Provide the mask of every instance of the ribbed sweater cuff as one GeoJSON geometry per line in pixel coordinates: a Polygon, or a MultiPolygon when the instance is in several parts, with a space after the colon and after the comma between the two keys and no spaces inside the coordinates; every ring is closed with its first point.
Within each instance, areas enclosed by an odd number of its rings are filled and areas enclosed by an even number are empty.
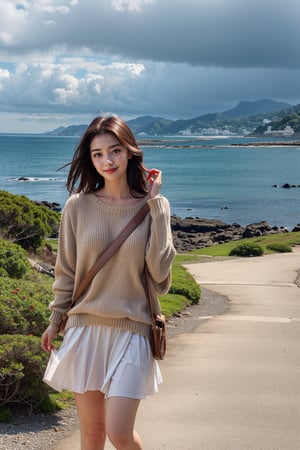
{"type": "Polygon", "coordinates": [[[56,311],[52,311],[51,315],[50,316],[49,321],[54,323],[59,324],[63,316],[64,315],[56,311]]]}
{"type": "Polygon", "coordinates": [[[153,198],[148,200],[148,204],[150,208],[151,214],[156,214],[165,213],[165,209],[163,197],[160,195],[158,195],[153,198]]]}

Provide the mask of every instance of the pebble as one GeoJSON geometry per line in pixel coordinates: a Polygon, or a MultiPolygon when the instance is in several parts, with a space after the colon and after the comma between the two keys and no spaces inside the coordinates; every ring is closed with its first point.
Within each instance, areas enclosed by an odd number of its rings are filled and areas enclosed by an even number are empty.
{"type": "Polygon", "coordinates": [[[44,414],[38,414],[30,417],[26,416],[19,416],[15,418],[13,423],[6,424],[0,422],[0,450],[22,450],[26,449],[35,450],[51,450],[57,442],[65,438],[67,433],[71,432],[79,427],[76,409],[74,406],[56,413],[47,416],[44,414]]]}

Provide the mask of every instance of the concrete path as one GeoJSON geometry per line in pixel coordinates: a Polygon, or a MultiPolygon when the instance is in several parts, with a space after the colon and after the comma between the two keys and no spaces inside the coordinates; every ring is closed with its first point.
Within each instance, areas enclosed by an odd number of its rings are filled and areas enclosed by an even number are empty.
{"type": "MultiPolygon", "coordinates": [[[[144,450],[300,450],[300,357],[299,353],[300,331],[300,290],[296,283],[300,266],[300,247],[291,254],[279,254],[243,259],[212,260],[187,266],[202,287],[229,297],[229,308],[225,315],[200,319],[198,328],[193,333],[181,335],[169,340],[167,358],[160,364],[165,381],[158,395],[144,400],[141,405],[137,421],[137,428],[143,438],[144,450]]],[[[56,450],[80,450],[79,432],[75,432],[71,437],[60,443],[56,450]]],[[[105,450],[114,449],[108,442],[105,450]]]]}

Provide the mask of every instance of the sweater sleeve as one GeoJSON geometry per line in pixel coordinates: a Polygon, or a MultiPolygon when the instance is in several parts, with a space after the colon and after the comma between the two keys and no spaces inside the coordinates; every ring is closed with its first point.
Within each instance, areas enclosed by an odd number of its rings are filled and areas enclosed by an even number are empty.
{"type": "Polygon", "coordinates": [[[168,200],[164,197],[159,195],[148,201],[150,209],[151,219],[150,234],[147,245],[146,252],[146,262],[157,294],[162,295],[166,294],[170,288],[171,280],[171,266],[176,254],[173,244],[170,220],[170,208],[168,200]]]}
{"type": "Polygon", "coordinates": [[[73,221],[69,205],[67,204],[63,212],[60,225],[59,236],[59,243],[55,269],[55,281],[53,285],[54,299],[49,306],[52,312],[49,320],[59,324],[62,315],[70,308],[74,287],[76,260],[76,245],[73,221]]]}

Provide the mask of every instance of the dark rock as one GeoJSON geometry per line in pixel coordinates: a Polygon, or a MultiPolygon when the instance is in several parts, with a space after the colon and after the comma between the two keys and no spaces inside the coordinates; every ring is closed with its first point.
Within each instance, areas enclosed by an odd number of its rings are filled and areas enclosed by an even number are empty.
{"type": "MultiPolygon", "coordinates": [[[[286,183],[281,186],[282,188],[286,189],[295,188],[299,188],[300,186],[300,185],[293,184],[287,183],[286,183]]],[[[276,184],[271,187],[277,188],[281,187],[280,186],[281,185],[276,184]]]]}
{"type": "MultiPolygon", "coordinates": [[[[283,227],[271,227],[268,222],[264,221],[257,223],[250,224],[246,226],[242,226],[236,223],[228,224],[218,220],[202,219],[198,217],[194,219],[190,217],[183,219],[173,215],[171,219],[171,224],[174,244],[177,251],[180,253],[219,244],[224,242],[235,241],[248,237],[264,236],[264,235],[287,232],[288,230],[283,227]]],[[[299,223],[293,231],[300,231],[300,225],[299,223]]]]}
{"type": "Polygon", "coordinates": [[[41,201],[36,201],[35,204],[39,206],[43,206],[47,208],[53,210],[51,211],[60,212],[61,210],[61,206],[60,204],[55,202],[41,201]]]}
{"type": "Polygon", "coordinates": [[[300,231],[300,223],[298,224],[293,228],[292,232],[295,232],[300,231]]]}

